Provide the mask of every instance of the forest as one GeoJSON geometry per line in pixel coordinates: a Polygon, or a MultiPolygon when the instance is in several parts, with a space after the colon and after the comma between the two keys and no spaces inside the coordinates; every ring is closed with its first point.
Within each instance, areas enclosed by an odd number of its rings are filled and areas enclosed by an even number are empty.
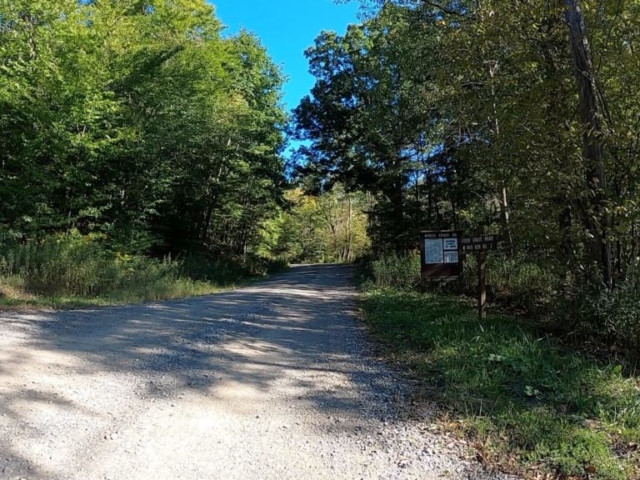
{"type": "Polygon", "coordinates": [[[316,85],[293,112],[294,133],[300,142],[298,172],[311,192],[330,191],[335,183],[373,199],[367,209],[371,255],[364,264],[364,315],[393,360],[418,377],[424,399],[448,406],[445,426],[475,441],[477,459],[529,478],[594,478],[622,480],[640,478],[640,385],[637,374],[640,346],[640,68],[640,2],[587,0],[434,0],[370,1],[363,2],[363,23],[350,26],[344,34],[323,31],[306,53],[316,85]],[[458,230],[471,237],[490,233],[501,238],[499,250],[489,255],[487,271],[492,312],[487,320],[479,323],[472,309],[477,280],[475,255],[466,256],[462,282],[428,283],[429,294],[420,295],[419,233],[425,230],[458,230]]]}
{"type": "Polygon", "coordinates": [[[337,182],[375,198],[370,214],[369,232],[374,255],[404,254],[418,248],[420,230],[462,230],[466,235],[497,234],[502,238],[501,261],[512,266],[491,281],[497,286],[515,276],[529,285],[513,285],[512,291],[495,293],[519,297],[512,300],[533,307],[551,306],[567,331],[589,330],[637,348],[640,340],[638,273],[640,230],[638,155],[640,148],[638,54],[640,4],[632,1],[607,2],[575,1],[544,2],[456,1],[448,2],[387,2],[360,25],[352,25],[343,36],[324,31],[306,53],[317,84],[294,112],[297,138],[308,142],[300,151],[300,173],[319,191],[337,182]]]}
{"type": "Polygon", "coordinates": [[[209,287],[189,281],[173,291],[177,279],[231,281],[281,267],[288,261],[353,260],[367,242],[353,194],[327,194],[323,212],[311,198],[304,207],[290,195],[283,154],[288,116],[282,104],[283,75],[254,34],[245,31],[227,36],[211,5],[202,0],[157,1],[2,0],[0,6],[0,251],[1,300],[21,303],[42,295],[58,297],[119,296],[137,285],[149,284],[132,298],[179,295],[204,291],[209,287]],[[307,245],[291,224],[296,221],[287,212],[299,208],[308,216],[305,224],[317,245],[307,245]],[[351,236],[361,236],[352,249],[351,236]],[[362,227],[355,235],[351,226],[362,227]]]}
{"type": "Polygon", "coordinates": [[[362,23],[350,25],[344,34],[322,31],[305,53],[316,85],[291,113],[283,104],[284,74],[253,32],[226,33],[212,5],[203,0],[0,0],[0,306],[68,306],[124,303],[205,294],[250,278],[280,271],[292,263],[359,262],[363,313],[376,337],[425,384],[426,400],[447,403],[450,417],[475,444],[482,461],[522,473],[521,463],[532,477],[639,479],[640,386],[637,376],[640,346],[640,29],[639,0],[362,0],[362,23]],[[497,234],[501,247],[489,257],[490,314],[484,325],[468,314],[474,287],[474,257],[466,257],[464,281],[432,285],[428,294],[420,295],[419,233],[424,230],[460,230],[466,235],[497,234]]]}

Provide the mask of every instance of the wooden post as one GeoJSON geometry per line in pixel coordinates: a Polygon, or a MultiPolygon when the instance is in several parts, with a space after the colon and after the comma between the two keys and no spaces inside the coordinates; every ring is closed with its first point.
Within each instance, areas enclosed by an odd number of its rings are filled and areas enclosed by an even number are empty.
{"type": "Polygon", "coordinates": [[[485,309],[487,296],[486,291],[486,253],[482,251],[477,252],[478,276],[478,316],[481,321],[486,317],[485,309]]]}

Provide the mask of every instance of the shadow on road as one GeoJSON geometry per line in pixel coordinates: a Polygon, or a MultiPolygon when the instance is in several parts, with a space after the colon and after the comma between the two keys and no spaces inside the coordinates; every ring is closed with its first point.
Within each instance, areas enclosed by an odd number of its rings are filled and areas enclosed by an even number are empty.
{"type": "MultiPolygon", "coordinates": [[[[285,376],[292,396],[322,412],[359,418],[384,415],[384,410],[377,409],[383,397],[394,395],[394,388],[362,351],[366,344],[351,314],[353,308],[350,267],[332,266],[298,266],[288,273],[237,291],[205,297],[144,305],[80,311],[17,315],[0,319],[4,329],[19,333],[37,327],[18,351],[4,353],[0,367],[0,378],[11,378],[12,370],[34,361],[34,351],[39,356],[63,354],[75,360],[68,364],[47,366],[56,377],[70,373],[92,377],[104,372],[147,378],[143,384],[137,381],[135,395],[148,399],[178,395],[188,391],[215,399],[238,386],[251,388],[253,392],[268,392],[285,376]],[[330,387],[326,380],[327,374],[343,380],[340,388],[330,387]]],[[[0,413],[6,422],[20,421],[20,412],[42,402],[70,409],[82,409],[86,406],[65,401],[50,392],[43,396],[25,380],[5,386],[0,404],[0,413]]],[[[4,451],[3,455],[22,461],[10,452],[4,451]]]]}

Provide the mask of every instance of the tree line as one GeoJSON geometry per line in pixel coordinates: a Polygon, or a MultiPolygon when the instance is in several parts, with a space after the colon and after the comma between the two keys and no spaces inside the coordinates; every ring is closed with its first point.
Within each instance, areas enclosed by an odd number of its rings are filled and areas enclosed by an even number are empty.
{"type": "MultiPolygon", "coordinates": [[[[368,18],[360,25],[351,25],[343,36],[323,31],[306,54],[317,83],[295,111],[296,135],[307,142],[301,149],[301,172],[325,190],[337,181],[375,197],[370,234],[376,252],[405,252],[417,247],[419,229],[460,229],[468,234],[500,233],[505,254],[545,266],[554,297],[576,302],[613,303],[618,291],[636,292],[640,237],[639,117],[638,44],[640,37],[640,4],[636,1],[601,2],[588,0],[508,1],[411,1],[369,2],[368,18]]],[[[636,313],[626,319],[640,326],[636,313]]]]}
{"type": "Polygon", "coordinates": [[[148,1],[4,0],[0,4],[0,239],[4,243],[71,231],[104,235],[112,248],[119,251],[164,253],[203,250],[222,255],[241,255],[259,241],[261,224],[276,215],[286,185],[281,152],[284,142],[282,130],[287,118],[281,103],[283,76],[255,35],[245,32],[224,36],[221,23],[205,0],[148,1]]]}

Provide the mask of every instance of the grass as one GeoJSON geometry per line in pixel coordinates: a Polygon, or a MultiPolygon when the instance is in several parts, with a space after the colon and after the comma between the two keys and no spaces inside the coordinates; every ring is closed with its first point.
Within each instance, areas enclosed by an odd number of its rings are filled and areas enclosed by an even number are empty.
{"type": "Polygon", "coordinates": [[[109,251],[97,238],[77,236],[51,237],[42,242],[17,245],[0,252],[0,308],[13,309],[50,307],[55,308],[69,308],[126,304],[180,298],[210,294],[286,268],[281,262],[271,262],[261,259],[252,259],[244,265],[232,262],[214,261],[204,258],[192,258],[177,260],[169,258],[156,259],[139,255],[127,255],[109,251]]]}
{"type": "Polygon", "coordinates": [[[34,308],[70,309],[94,306],[122,305],[206,295],[232,288],[237,284],[219,284],[203,281],[195,281],[187,278],[159,279],[153,282],[136,285],[132,284],[96,295],[76,295],[68,293],[46,294],[37,294],[31,293],[25,288],[20,286],[25,283],[21,277],[2,277],[0,281],[0,309],[16,310],[34,308]]]}
{"type": "Polygon", "coordinates": [[[508,316],[492,316],[480,323],[467,302],[456,298],[393,289],[369,287],[364,295],[363,308],[374,335],[386,346],[389,356],[419,378],[425,400],[436,401],[445,408],[446,416],[455,418],[458,430],[472,439],[476,446],[478,457],[519,473],[544,471],[560,478],[586,478],[604,480],[640,479],[640,380],[623,365],[601,363],[584,355],[566,350],[552,338],[538,335],[535,330],[508,316]]]}

